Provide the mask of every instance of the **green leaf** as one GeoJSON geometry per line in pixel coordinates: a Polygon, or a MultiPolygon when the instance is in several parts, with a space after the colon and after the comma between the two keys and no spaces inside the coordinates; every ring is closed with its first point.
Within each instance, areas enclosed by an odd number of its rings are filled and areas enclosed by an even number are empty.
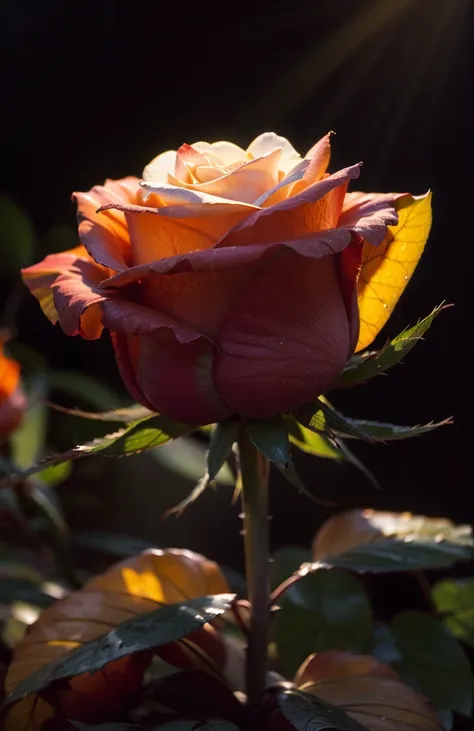
{"type": "Polygon", "coordinates": [[[366,727],[360,724],[349,716],[341,709],[317,698],[311,694],[295,690],[283,690],[277,696],[277,703],[281,713],[296,731],[325,731],[330,728],[339,731],[367,731],[366,727]]]}
{"type": "Polygon", "coordinates": [[[279,661],[286,677],[292,677],[304,660],[312,653],[336,649],[364,653],[370,649],[372,613],[369,600],[360,581],[355,576],[345,572],[321,570],[303,577],[292,585],[278,602],[281,608],[277,613],[275,619],[276,642],[279,661]]]}
{"type": "Polygon", "coordinates": [[[288,546],[278,550],[274,554],[272,558],[271,571],[271,583],[272,589],[276,589],[283,582],[299,570],[302,564],[311,563],[311,552],[307,549],[292,546],[288,546]]]}
{"type": "Polygon", "coordinates": [[[326,400],[318,399],[316,403],[302,407],[295,412],[295,417],[302,425],[311,430],[324,435],[334,437],[336,434],[343,437],[350,437],[360,439],[369,442],[373,442],[373,438],[361,428],[353,423],[333,408],[326,400]]]}
{"type": "Polygon", "coordinates": [[[48,389],[46,378],[41,375],[31,379],[26,384],[29,406],[19,428],[13,434],[10,441],[11,447],[11,459],[15,466],[22,470],[29,467],[40,459],[44,453],[48,422],[47,408],[43,400],[47,397],[48,389]]]}
{"type": "Polygon", "coordinates": [[[36,507],[40,512],[52,525],[60,536],[65,537],[69,535],[69,529],[62,512],[61,506],[53,490],[46,485],[37,482],[29,481],[25,481],[22,487],[23,492],[36,507]]]}
{"type": "Polygon", "coordinates": [[[335,442],[305,427],[292,417],[287,417],[285,420],[287,425],[290,441],[294,445],[303,452],[319,457],[342,461],[344,461],[344,456],[335,442]]]}
{"type": "Polygon", "coordinates": [[[107,386],[90,376],[80,372],[74,371],[51,371],[49,375],[50,385],[52,390],[63,393],[73,398],[77,398],[80,402],[84,402],[98,409],[115,409],[119,407],[119,396],[107,386]]]}
{"type": "Polygon", "coordinates": [[[300,492],[305,494],[312,499],[317,500],[305,487],[299,478],[297,474],[292,460],[290,442],[286,424],[282,416],[276,416],[268,419],[250,419],[246,421],[246,428],[250,439],[254,445],[271,463],[275,465],[291,484],[297,488],[300,492]]]}
{"type": "Polygon", "coordinates": [[[419,321],[415,326],[406,329],[385,346],[382,350],[354,356],[349,362],[337,386],[354,386],[382,373],[397,364],[416,344],[420,340],[430,327],[437,315],[448,306],[440,305],[433,310],[430,315],[419,321]]]}
{"type": "Polygon", "coordinates": [[[48,467],[37,474],[37,479],[49,487],[53,487],[62,483],[70,476],[72,469],[72,464],[70,461],[66,461],[53,466],[48,467]]]}
{"type": "Polygon", "coordinates": [[[9,275],[17,277],[19,269],[31,263],[33,259],[35,238],[33,228],[28,216],[15,202],[5,196],[0,196],[0,253],[2,260],[2,270],[9,275]]]}
{"type": "Polygon", "coordinates": [[[469,661],[458,642],[442,624],[427,614],[416,612],[405,612],[396,616],[391,623],[391,630],[402,658],[394,667],[409,684],[423,692],[432,702],[436,709],[456,711],[465,715],[470,715],[472,710],[474,681],[469,661]]]}
{"type": "MultiPolygon", "coordinates": [[[[216,424],[212,432],[207,457],[207,469],[209,481],[217,479],[229,456],[231,454],[234,443],[238,440],[239,433],[241,426],[237,420],[229,420],[216,424]]],[[[234,478],[231,483],[234,484],[234,478]]]]}
{"type": "MultiPolygon", "coordinates": [[[[359,429],[371,437],[373,441],[389,441],[400,440],[421,435],[434,430],[441,426],[445,426],[454,422],[449,418],[437,423],[433,422],[424,425],[406,426],[402,426],[389,423],[383,423],[375,421],[362,420],[344,417],[347,422],[359,429]]],[[[344,438],[354,438],[352,435],[344,434],[344,438]]]]}
{"type": "Polygon", "coordinates": [[[446,625],[454,635],[474,648],[474,577],[465,579],[445,579],[435,584],[432,589],[432,595],[437,611],[443,614],[446,625]]]}
{"type": "Polygon", "coordinates": [[[373,627],[370,654],[383,664],[391,664],[402,659],[393,635],[389,627],[385,624],[379,624],[373,627]]]}
{"type": "MultiPolygon", "coordinates": [[[[74,448],[61,454],[47,457],[23,472],[21,476],[24,478],[41,471],[45,468],[66,461],[99,454],[106,456],[123,456],[142,452],[161,445],[174,438],[181,436],[190,431],[191,427],[171,420],[161,415],[155,415],[130,424],[110,434],[74,448]]],[[[0,481],[0,487],[4,484],[8,484],[9,479],[0,481]]]]}
{"type": "Polygon", "coordinates": [[[246,428],[251,441],[258,450],[272,463],[284,473],[286,471],[291,460],[290,445],[288,433],[284,419],[280,415],[275,417],[264,419],[250,419],[246,421],[246,428]]]}
{"type": "Polygon", "coordinates": [[[369,510],[363,511],[353,510],[334,516],[324,523],[317,533],[313,545],[313,555],[316,569],[321,565],[348,569],[358,572],[379,572],[410,571],[450,567],[458,561],[472,559],[474,555],[474,545],[471,526],[465,525],[454,525],[451,521],[441,518],[432,519],[425,516],[380,512],[369,510]]]}
{"type": "Polygon", "coordinates": [[[211,621],[229,609],[234,598],[232,594],[220,594],[191,600],[178,604],[167,605],[147,614],[141,615],[121,624],[108,633],[95,640],[85,644],[43,667],[18,685],[7,698],[4,705],[8,706],[30,694],[39,692],[56,680],[77,676],[87,672],[94,673],[109,663],[120,658],[176,641],[188,635],[206,623],[211,621]]]}
{"type": "Polygon", "coordinates": [[[90,531],[82,533],[76,533],[72,538],[72,542],[79,547],[95,551],[118,558],[124,558],[136,555],[150,548],[156,548],[156,543],[152,543],[136,537],[117,533],[105,533],[90,531]]]}

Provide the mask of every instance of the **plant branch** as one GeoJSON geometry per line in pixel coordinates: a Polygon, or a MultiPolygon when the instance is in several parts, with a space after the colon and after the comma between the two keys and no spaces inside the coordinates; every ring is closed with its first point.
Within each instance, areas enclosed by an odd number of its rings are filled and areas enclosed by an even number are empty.
{"type": "Polygon", "coordinates": [[[242,482],[242,498],[244,526],[244,542],[247,586],[250,605],[250,621],[246,667],[246,691],[251,718],[255,718],[265,689],[268,643],[268,630],[270,611],[268,497],[268,488],[269,466],[268,460],[259,452],[250,440],[243,428],[238,444],[239,450],[239,459],[242,482]]]}

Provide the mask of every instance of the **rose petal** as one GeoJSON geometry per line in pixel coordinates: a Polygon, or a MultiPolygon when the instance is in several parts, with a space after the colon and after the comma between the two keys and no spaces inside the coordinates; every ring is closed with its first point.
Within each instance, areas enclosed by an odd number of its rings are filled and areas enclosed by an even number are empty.
{"type": "MultiPolygon", "coordinates": [[[[56,254],[51,254],[37,264],[21,270],[21,275],[25,284],[38,301],[44,313],[55,326],[59,318],[54,299],[53,285],[63,273],[72,269],[78,260],[89,262],[92,260],[83,246],[79,246],[74,249],[56,254]]],[[[98,268],[102,275],[110,275],[110,270],[99,266],[98,268]]]]}
{"type": "Polygon", "coordinates": [[[352,355],[357,345],[359,335],[360,325],[358,299],[358,280],[362,264],[364,245],[364,241],[362,237],[354,233],[349,246],[345,248],[337,258],[337,263],[340,280],[341,290],[347,313],[350,331],[350,344],[348,358],[352,355]]]}
{"type": "MultiPolygon", "coordinates": [[[[208,162],[205,157],[191,146],[187,144],[183,144],[178,150],[176,154],[176,162],[175,166],[174,177],[179,183],[186,184],[195,182],[193,173],[196,166],[202,165],[206,165],[208,162]]],[[[170,182],[176,182],[172,178],[170,175],[170,182]]]]}
{"type": "Polygon", "coordinates": [[[176,163],[176,150],[168,150],[155,157],[143,170],[142,177],[145,180],[153,180],[165,183],[169,182],[168,178],[169,174],[174,175],[176,163]]]}
{"type": "Polygon", "coordinates": [[[180,322],[164,312],[157,312],[146,306],[135,302],[129,302],[125,300],[116,299],[104,302],[102,320],[104,326],[113,332],[121,333],[125,335],[151,335],[162,329],[170,329],[180,343],[189,343],[202,337],[201,333],[185,323],[180,322]]]}
{"type": "Polygon", "coordinates": [[[147,408],[154,410],[152,405],[148,402],[138,386],[136,376],[139,360],[139,350],[140,338],[136,335],[126,335],[122,333],[111,332],[110,334],[116,357],[116,361],[120,372],[121,377],[127,389],[133,398],[147,408]]]}
{"type": "Polygon", "coordinates": [[[295,239],[311,233],[336,227],[341,212],[348,181],[359,176],[360,164],[342,170],[308,187],[297,195],[273,206],[257,211],[249,216],[218,243],[218,247],[281,241],[295,239]]]}
{"type": "Polygon", "coordinates": [[[306,259],[294,253],[288,253],[258,270],[246,288],[236,300],[219,332],[217,343],[219,351],[214,368],[214,377],[217,389],[222,399],[231,409],[244,416],[261,418],[292,410],[317,398],[342,371],[347,361],[350,340],[348,320],[338,281],[334,257],[325,257],[319,260],[306,259]]]}
{"type": "Polygon", "coordinates": [[[224,141],[219,141],[212,143],[200,141],[192,144],[192,147],[207,157],[212,160],[216,157],[225,165],[229,165],[238,162],[245,160],[245,151],[240,147],[232,142],[224,141]]]}
{"type": "Polygon", "coordinates": [[[140,336],[140,355],[137,376],[137,382],[148,403],[153,404],[154,408],[173,419],[194,425],[202,425],[216,422],[231,416],[232,412],[221,400],[213,384],[213,367],[214,347],[203,338],[187,344],[181,344],[169,333],[164,332],[148,337],[140,336]]]}
{"type": "Polygon", "coordinates": [[[292,169],[297,163],[301,161],[301,157],[288,140],[284,137],[271,132],[267,132],[260,135],[251,142],[246,151],[247,155],[257,158],[272,152],[277,149],[281,149],[280,169],[285,173],[292,169]]]}
{"type": "Polygon", "coordinates": [[[305,172],[302,181],[294,185],[291,191],[291,195],[296,195],[310,185],[321,180],[326,172],[330,161],[331,151],[330,139],[332,134],[330,131],[322,138],[309,150],[305,156],[305,160],[309,160],[309,164],[305,172]]]}
{"type": "Polygon", "coordinates": [[[20,373],[21,371],[19,363],[15,360],[6,356],[3,351],[3,345],[0,340],[0,404],[3,399],[9,396],[17,389],[20,379],[20,373]]]}
{"type": "Polygon", "coordinates": [[[78,258],[62,271],[51,285],[55,307],[61,327],[66,334],[71,336],[79,334],[90,340],[99,338],[102,332],[103,327],[101,319],[102,311],[101,306],[107,299],[112,298],[117,294],[113,291],[101,289],[99,285],[104,275],[108,270],[92,261],[78,258]]]}
{"type": "Polygon", "coordinates": [[[127,268],[131,255],[129,239],[124,217],[117,206],[119,204],[135,204],[139,192],[138,179],[131,177],[115,181],[107,180],[104,186],[96,186],[88,192],[77,192],[72,195],[77,203],[77,211],[79,238],[93,259],[98,263],[118,271],[122,271],[127,268]],[[106,208],[102,208],[107,204],[113,204],[106,208]]]}
{"type": "Polygon", "coordinates": [[[288,197],[292,189],[290,186],[303,178],[307,169],[310,164],[310,160],[303,160],[285,175],[279,183],[256,199],[253,203],[256,206],[261,206],[265,203],[267,207],[275,204],[288,197]],[[279,191],[280,195],[276,196],[279,191]]]}
{"type": "Polygon", "coordinates": [[[348,227],[356,233],[361,235],[369,244],[378,245],[384,240],[387,233],[387,225],[396,225],[398,221],[398,215],[394,207],[394,202],[405,194],[398,193],[382,194],[371,194],[359,192],[353,192],[346,195],[342,213],[339,221],[339,225],[348,227]]]}
{"type": "Polygon", "coordinates": [[[284,251],[293,250],[303,257],[318,258],[341,252],[351,241],[351,235],[348,229],[337,229],[314,233],[293,240],[256,245],[236,246],[225,248],[213,248],[199,251],[155,261],[145,265],[133,267],[124,272],[115,275],[105,280],[100,284],[104,287],[121,287],[142,280],[155,274],[176,274],[182,272],[223,272],[227,270],[234,270],[238,267],[275,258],[284,251]]]}
{"type": "Polygon", "coordinates": [[[246,162],[232,171],[203,183],[197,183],[193,184],[183,183],[183,188],[238,202],[251,203],[278,182],[278,172],[282,149],[278,148],[265,155],[253,160],[246,162]]]}

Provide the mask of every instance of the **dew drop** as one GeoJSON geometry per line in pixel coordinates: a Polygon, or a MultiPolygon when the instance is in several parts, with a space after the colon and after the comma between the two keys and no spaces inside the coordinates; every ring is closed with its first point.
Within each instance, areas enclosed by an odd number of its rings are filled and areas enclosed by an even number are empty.
{"type": "Polygon", "coordinates": [[[384,309],[388,309],[388,305],[385,303],[383,303],[383,305],[384,309]]]}

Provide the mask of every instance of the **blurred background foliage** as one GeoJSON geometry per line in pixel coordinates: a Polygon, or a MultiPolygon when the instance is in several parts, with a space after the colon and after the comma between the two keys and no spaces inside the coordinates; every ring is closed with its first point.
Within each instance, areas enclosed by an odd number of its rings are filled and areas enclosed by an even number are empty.
{"type": "MultiPolygon", "coordinates": [[[[332,401],[350,415],[408,424],[455,415],[455,424],[419,439],[385,445],[357,444],[354,451],[369,466],[383,489],[379,491],[354,467],[297,454],[299,471],[312,492],[337,503],[339,509],[362,506],[448,516],[458,522],[473,522],[472,474],[471,279],[470,173],[467,164],[472,155],[471,3],[467,0],[337,0],[288,4],[263,1],[224,9],[207,4],[161,4],[140,9],[105,0],[71,6],[52,0],[37,5],[7,0],[0,12],[1,81],[3,108],[2,196],[0,200],[0,325],[13,333],[10,352],[21,361],[27,387],[35,396],[18,443],[17,461],[25,463],[47,449],[64,450],[109,428],[44,408],[42,399],[94,411],[130,403],[121,384],[107,337],[93,343],[69,337],[50,325],[19,280],[18,267],[77,244],[72,190],[85,190],[105,179],[140,173],[144,165],[160,151],[200,139],[230,139],[245,146],[257,134],[269,128],[284,135],[302,152],[329,129],[334,129],[332,170],[364,160],[360,187],[372,191],[434,191],[434,228],[422,263],[378,342],[415,322],[443,300],[456,304],[438,318],[425,342],[386,378],[374,379],[369,385],[332,394],[332,401]]],[[[217,491],[208,490],[180,519],[161,519],[165,511],[185,498],[203,468],[205,443],[197,438],[182,452],[173,452],[173,444],[162,451],[115,461],[96,458],[79,463],[63,474],[55,496],[73,532],[132,534],[139,542],[190,547],[236,568],[242,568],[239,507],[230,507],[233,488],[224,480],[217,491]]],[[[275,549],[284,544],[308,545],[316,529],[332,511],[300,497],[276,472],[272,484],[272,542],[275,549]]]]}

